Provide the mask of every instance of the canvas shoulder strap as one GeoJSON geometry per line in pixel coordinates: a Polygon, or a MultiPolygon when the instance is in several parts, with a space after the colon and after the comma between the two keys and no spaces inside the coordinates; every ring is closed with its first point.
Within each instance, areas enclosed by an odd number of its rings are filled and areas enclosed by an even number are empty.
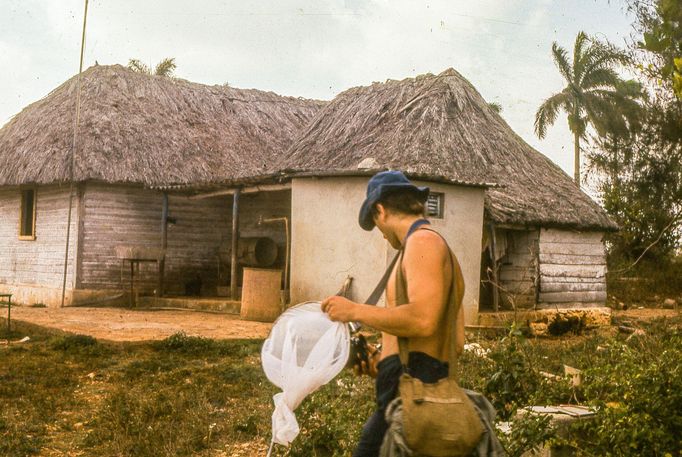
{"type": "MultiPolygon", "coordinates": [[[[457,343],[456,338],[457,320],[457,316],[462,303],[464,285],[462,272],[459,263],[447,244],[447,241],[437,232],[428,228],[423,228],[438,234],[443,240],[448,248],[452,270],[452,279],[448,299],[446,313],[447,325],[450,330],[449,341],[449,365],[450,363],[449,378],[456,379],[458,371],[458,359],[456,347],[457,343]]],[[[404,251],[399,252],[398,266],[396,270],[396,307],[409,303],[407,285],[402,269],[402,263],[404,251]]],[[[407,338],[398,337],[400,358],[402,365],[407,366],[409,350],[407,338]]]]}
{"type": "Polygon", "coordinates": [[[384,274],[379,282],[371,294],[364,303],[371,305],[376,305],[379,299],[383,293],[385,289],[392,271],[402,251],[398,251],[388,266],[384,274]]]}

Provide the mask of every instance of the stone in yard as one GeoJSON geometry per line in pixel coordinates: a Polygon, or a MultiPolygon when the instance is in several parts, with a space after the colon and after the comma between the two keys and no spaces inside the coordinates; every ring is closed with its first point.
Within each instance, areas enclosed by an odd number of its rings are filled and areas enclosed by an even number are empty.
{"type": "Polygon", "coordinates": [[[675,299],[671,298],[667,298],[663,303],[663,308],[668,309],[672,309],[676,308],[677,302],[675,299]]]}
{"type": "Polygon", "coordinates": [[[541,322],[533,322],[529,324],[530,329],[533,336],[546,336],[548,333],[548,327],[547,323],[541,322]]]}

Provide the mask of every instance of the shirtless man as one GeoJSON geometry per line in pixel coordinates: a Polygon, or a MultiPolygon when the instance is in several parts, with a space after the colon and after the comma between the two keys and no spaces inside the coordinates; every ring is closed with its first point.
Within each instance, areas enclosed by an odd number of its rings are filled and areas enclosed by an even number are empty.
{"type": "MultiPolygon", "coordinates": [[[[457,300],[460,305],[464,291],[464,284],[459,266],[453,255],[451,260],[449,248],[441,236],[428,228],[429,223],[424,218],[424,204],[429,192],[428,188],[413,186],[401,172],[389,171],[376,174],[368,183],[367,197],[361,208],[359,221],[362,228],[369,231],[376,226],[394,249],[404,249],[402,267],[408,293],[408,304],[396,306],[396,265],[386,286],[386,308],[356,303],[339,296],[333,296],[323,300],[322,309],[335,321],[359,323],[382,331],[382,351],[373,355],[368,366],[361,367],[361,371],[376,378],[377,409],[364,426],[354,457],[378,456],[383,437],[388,427],[384,417],[386,407],[398,394],[398,382],[403,369],[398,356],[398,337],[408,338],[409,359],[408,368],[411,375],[425,382],[434,382],[448,375],[448,354],[449,334],[445,312],[452,285],[456,284],[457,300]]],[[[458,349],[461,354],[464,342],[464,323],[462,306],[460,306],[455,333],[458,349]]]]}

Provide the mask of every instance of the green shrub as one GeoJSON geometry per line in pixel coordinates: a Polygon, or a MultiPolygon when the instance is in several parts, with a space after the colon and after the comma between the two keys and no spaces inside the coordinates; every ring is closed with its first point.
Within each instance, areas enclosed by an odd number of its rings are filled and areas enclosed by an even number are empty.
{"type": "Polygon", "coordinates": [[[79,351],[85,348],[93,347],[99,345],[96,339],[88,335],[76,334],[68,334],[62,336],[54,337],[51,342],[52,349],[68,352],[71,351],[79,351]]]}
{"type": "Polygon", "coordinates": [[[296,416],[301,430],[300,434],[288,449],[276,447],[274,455],[279,455],[289,457],[337,457],[350,455],[356,444],[363,425],[375,409],[374,393],[371,379],[365,376],[356,378],[349,370],[345,370],[340,376],[307,398],[296,411],[296,416]]]}
{"type": "Polygon", "coordinates": [[[214,341],[208,338],[193,336],[189,336],[184,332],[176,332],[163,340],[154,343],[154,348],[161,350],[172,351],[184,353],[196,353],[201,354],[214,348],[214,341]]]}
{"type": "Polygon", "coordinates": [[[550,425],[550,416],[523,414],[513,418],[510,422],[510,434],[498,433],[498,436],[509,457],[520,457],[527,452],[534,451],[554,437],[554,432],[550,425]]]}
{"type": "Polygon", "coordinates": [[[487,380],[484,387],[484,393],[495,407],[502,419],[507,420],[514,414],[518,407],[527,405],[533,393],[537,391],[541,384],[541,377],[533,366],[533,362],[527,351],[528,347],[525,339],[520,330],[512,328],[507,336],[502,339],[492,350],[488,356],[493,362],[484,373],[483,377],[487,380]]]}
{"type": "Polygon", "coordinates": [[[591,422],[579,423],[574,427],[585,437],[572,444],[582,448],[588,447],[595,455],[614,456],[647,455],[656,456],[682,456],[682,336],[678,328],[659,328],[660,335],[635,338],[624,343],[615,341],[608,345],[602,362],[585,370],[584,393],[590,403],[598,412],[596,418],[591,422]]]}
{"type": "Polygon", "coordinates": [[[189,336],[184,332],[178,332],[162,340],[151,344],[156,350],[194,356],[230,356],[245,357],[259,352],[262,344],[262,340],[217,340],[195,336],[189,336]]]}

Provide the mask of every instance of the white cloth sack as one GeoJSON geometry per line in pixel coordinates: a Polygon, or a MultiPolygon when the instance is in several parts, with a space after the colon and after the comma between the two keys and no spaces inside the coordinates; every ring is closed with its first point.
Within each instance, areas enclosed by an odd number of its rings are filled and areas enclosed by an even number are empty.
{"type": "Polygon", "coordinates": [[[262,365],[267,378],[283,391],[273,396],[275,408],[272,418],[273,442],[287,446],[298,435],[300,430],[293,411],[298,407],[305,397],[333,379],[344,367],[349,356],[350,335],[346,324],[331,321],[326,313],[322,312],[320,302],[307,302],[289,308],[276,321],[262,348],[261,355],[262,365]]]}

